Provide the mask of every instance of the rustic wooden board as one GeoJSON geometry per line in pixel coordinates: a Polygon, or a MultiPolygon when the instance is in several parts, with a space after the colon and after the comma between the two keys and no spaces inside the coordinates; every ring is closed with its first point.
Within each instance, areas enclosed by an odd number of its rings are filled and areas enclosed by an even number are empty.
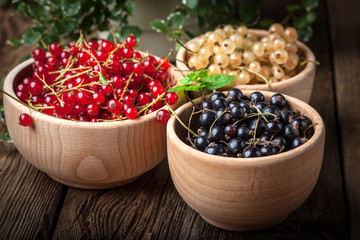
{"type": "Polygon", "coordinates": [[[346,191],[349,208],[351,235],[351,239],[360,239],[360,190],[359,186],[360,180],[360,106],[359,98],[360,94],[360,47],[359,45],[360,37],[358,29],[360,24],[359,12],[360,6],[360,1],[344,0],[346,1],[328,1],[329,20],[331,32],[334,70],[336,93],[336,100],[339,124],[337,130],[341,131],[340,142],[342,146],[342,153],[346,191]]]}

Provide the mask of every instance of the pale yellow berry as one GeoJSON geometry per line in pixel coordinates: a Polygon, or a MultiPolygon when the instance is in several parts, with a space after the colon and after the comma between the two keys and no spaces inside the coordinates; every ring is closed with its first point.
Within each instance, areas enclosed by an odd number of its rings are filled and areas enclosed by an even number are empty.
{"type": "Polygon", "coordinates": [[[213,50],[213,54],[218,54],[223,53],[223,49],[222,49],[221,45],[214,45],[213,50]]]}
{"type": "Polygon", "coordinates": [[[247,38],[245,38],[243,44],[242,48],[243,47],[245,48],[249,48],[253,45],[253,41],[251,39],[247,38]]]}
{"type": "Polygon", "coordinates": [[[209,47],[202,47],[199,51],[198,55],[202,57],[202,58],[206,58],[208,59],[213,53],[213,49],[209,47]]]}
{"type": "Polygon", "coordinates": [[[253,44],[252,51],[255,55],[259,57],[263,56],[265,52],[265,48],[263,44],[260,42],[256,42],[253,44]]]}
{"type": "Polygon", "coordinates": [[[278,64],[283,64],[288,60],[289,56],[287,51],[283,49],[278,50],[274,51],[275,58],[275,62],[278,64]]]}
{"type": "Polygon", "coordinates": [[[279,79],[278,79],[273,76],[272,76],[268,78],[268,82],[271,83],[269,84],[279,82],[279,79]]]}
{"type": "Polygon", "coordinates": [[[281,35],[285,34],[284,33],[284,29],[282,25],[278,23],[275,23],[270,26],[268,31],[271,33],[277,33],[281,35]]]}
{"type": "MultiPolygon", "coordinates": [[[[260,72],[259,70],[259,74],[263,76],[263,77],[267,79],[269,78],[271,74],[271,70],[270,66],[264,65],[263,67],[262,65],[260,72]]],[[[265,82],[263,78],[259,76],[256,76],[257,80],[257,81],[261,82],[265,82]]]]}
{"type": "Polygon", "coordinates": [[[290,53],[288,58],[286,62],[284,63],[284,67],[288,70],[294,70],[298,64],[299,58],[300,57],[296,54],[292,53],[290,53]]]}
{"type": "Polygon", "coordinates": [[[289,75],[285,75],[280,81],[285,81],[291,78],[289,75]]]}
{"type": "Polygon", "coordinates": [[[227,40],[224,40],[221,44],[222,51],[227,54],[228,54],[232,53],[235,49],[235,45],[233,41],[229,39],[225,39],[227,40]]]}
{"type": "Polygon", "coordinates": [[[229,25],[225,25],[223,28],[224,32],[225,32],[226,36],[227,37],[231,36],[233,34],[235,30],[234,30],[233,26],[229,25]]]}
{"type": "Polygon", "coordinates": [[[291,43],[288,42],[286,45],[285,50],[289,51],[287,52],[290,53],[297,53],[298,49],[298,48],[295,42],[291,43]]]}
{"type": "Polygon", "coordinates": [[[282,36],[278,33],[273,33],[268,36],[269,41],[274,41],[275,39],[282,38],[282,36]]]}
{"type": "Polygon", "coordinates": [[[295,28],[291,27],[287,27],[284,32],[284,37],[287,42],[295,42],[297,40],[298,36],[297,30],[295,28]]]}
{"type": "Polygon", "coordinates": [[[252,32],[248,32],[246,36],[247,38],[254,42],[258,41],[258,35],[257,34],[252,32]]]}
{"type": "Polygon", "coordinates": [[[222,70],[222,74],[226,74],[226,75],[230,74],[231,70],[230,68],[226,68],[222,70]]]}
{"type": "Polygon", "coordinates": [[[244,41],[244,38],[237,32],[235,32],[228,38],[233,41],[236,47],[236,48],[241,47],[244,41]]]}
{"type": "Polygon", "coordinates": [[[216,74],[221,74],[222,72],[222,71],[219,65],[215,64],[211,64],[210,66],[209,64],[208,70],[209,68],[209,73],[208,73],[209,75],[216,74]]]}
{"type": "Polygon", "coordinates": [[[207,67],[209,64],[209,58],[205,58],[201,56],[198,57],[200,57],[202,66],[200,67],[203,69],[207,68],[207,67]]]}
{"type": "Polygon", "coordinates": [[[254,72],[259,73],[261,69],[261,66],[259,62],[255,61],[251,62],[248,66],[249,70],[253,71],[254,72]]]}
{"type": "Polygon", "coordinates": [[[262,42],[262,43],[264,47],[266,52],[268,53],[272,51],[273,51],[274,42],[272,41],[264,41],[266,42],[262,42]]]}
{"type": "Polygon", "coordinates": [[[242,54],[240,52],[234,51],[236,52],[231,53],[229,56],[230,63],[228,64],[231,66],[240,66],[242,63],[242,54]]]}
{"type": "Polygon", "coordinates": [[[228,66],[229,64],[229,58],[227,54],[223,53],[218,53],[220,54],[216,54],[213,58],[213,63],[217,64],[218,65],[222,68],[224,68],[228,66]]]}
{"type": "Polygon", "coordinates": [[[219,34],[222,38],[223,39],[227,38],[226,37],[226,34],[224,30],[221,28],[217,28],[213,31],[219,34]]]}
{"type": "Polygon", "coordinates": [[[285,49],[286,45],[286,41],[282,38],[279,38],[274,40],[274,44],[273,48],[274,50],[285,49]]]}
{"type": "Polygon", "coordinates": [[[200,42],[194,39],[194,40],[189,41],[186,45],[186,48],[192,52],[196,53],[200,50],[201,44],[200,42]]]}
{"type": "Polygon", "coordinates": [[[200,70],[201,69],[203,64],[202,63],[202,58],[200,56],[194,55],[195,56],[191,56],[188,61],[188,65],[190,69],[200,70]]]}
{"type": "Polygon", "coordinates": [[[246,65],[247,65],[251,62],[255,61],[255,54],[251,51],[247,51],[249,50],[245,51],[242,54],[242,62],[246,65]]]}
{"type": "Polygon", "coordinates": [[[242,72],[239,72],[234,81],[237,83],[235,84],[248,84],[251,80],[251,76],[249,72],[245,71],[240,71],[242,72]]]}
{"type": "Polygon", "coordinates": [[[237,28],[237,31],[241,36],[245,36],[248,32],[248,30],[246,26],[241,26],[237,28]]]}
{"type": "Polygon", "coordinates": [[[223,39],[223,38],[220,34],[216,32],[213,32],[209,34],[208,38],[208,42],[215,44],[219,44],[223,39]]]}
{"type": "Polygon", "coordinates": [[[273,65],[271,68],[271,72],[274,77],[278,79],[282,79],[285,75],[285,74],[283,70],[280,66],[276,65],[273,65]]]}

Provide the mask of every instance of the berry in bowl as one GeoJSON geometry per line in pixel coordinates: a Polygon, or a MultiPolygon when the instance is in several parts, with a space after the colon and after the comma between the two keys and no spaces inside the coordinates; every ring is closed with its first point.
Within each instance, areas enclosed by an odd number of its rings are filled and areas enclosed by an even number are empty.
{"type": "Polygon", "coordinates": [[[167,89],[176,84],[179,78],[179,74],[166,58],[159,58],[146,53],[135,51],[136,38],[129,36],[125,42],[116,44],[102,39],[88,42],[82,37],[76,42],[70,42],[69,47],[65,49],[57,43],[50,44],[48,53],[39,47],[33,51],[33,57],[14,68],[7,76],[4,83],[4,103],[7,127],[17,148],[27,161],[59,182],[74,187],[94,189],[100,189],[120,186],[132,181],[154,167],[166,157],[166,127],[164,123],[169,105],[174,108],[181,104],[182,98],[173,93],[166,93],[167,89]]]}
{"type": "Polygon", "coordinates": [[[209,223],[217,227],[229,230],[242,231],[253,231],[268,228],[281,222],[305,201],[312,191],[318,179],[323,159],[325,136],[325,127],[321,117],[312,107],[300,100],[289,96],[266,91],[256,92],[248,90],[231,89],[227,92],[217,92],[207,97],[204,101],[200,98],[193,100],[197,108],[191,103],[185,104],[176,110],[177,117],[181,122],[172,117],[167,124],[168,159],[171,176],[178,192],[187,204],[197,212],[209,223]]]}
{"type": "Polygon", "coordinates": [[[235,86],[245,90],[263,90],[283,93],[297,98],[307,103],[310,102],[316,67],[315,57],[311,50],[304,44],[297,40],[297,33],[295,29],[291,27],[285,28],[279,24],[273,24],[268,31],[264,30],[248,29],[243,26],[236,28],[230,25],[223,26],[199,36],[189,41],[178,51],[176,65],[185,75],[191,70],[210,69],[209,74],[229,74],[235,76],[235,80],[222,90],[227,90],[235,86]]]}

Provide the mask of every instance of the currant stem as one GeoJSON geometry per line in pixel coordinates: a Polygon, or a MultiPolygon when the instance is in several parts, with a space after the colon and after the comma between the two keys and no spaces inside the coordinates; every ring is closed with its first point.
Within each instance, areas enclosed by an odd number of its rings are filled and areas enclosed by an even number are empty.
{"type": "Polygon", "coordinates": [[[165,92],[163,93],[156,98],[155,101],[152,102],[148,104],[145,108],[142,109],[138,112],[138,116],[143,112],[152,106],[159,100],[163,97],[164,97],[165,93],[165,92]]]}
{"type": "Polygon", "coordinates": [[[177,115],[173,109],[166,103],[166,104],[168,107],[168,109],[174,116],[179,122],[182,126],[192,134],[197,137],[199,137],[199,135],[186,126],[177,115]]]}

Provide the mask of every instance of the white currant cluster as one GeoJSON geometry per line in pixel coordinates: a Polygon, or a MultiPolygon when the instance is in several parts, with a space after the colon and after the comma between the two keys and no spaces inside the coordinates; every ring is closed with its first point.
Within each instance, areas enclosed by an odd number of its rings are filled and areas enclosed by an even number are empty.
{"type": "Polygon", "coordinates": [[[190,69],[197,70],[209,68],[209,74],[228,74],[236,76],[234,84],[250,84],[265,83],[267,81],[271,83],[282,81],[290,78],[296,75],[299,71],[299,57],[298,48],[296,42],[298,34],[295,28],[290,27],[284,28],[281,24],[275,23],[268,28],[268,33],[265,37],[261,37],[250,31],[244,25],[236,28],[230,25],[226,25],[204,34],[190,41],[186,45],[187,53],[186,58],[187,64],[190,69]]]}

